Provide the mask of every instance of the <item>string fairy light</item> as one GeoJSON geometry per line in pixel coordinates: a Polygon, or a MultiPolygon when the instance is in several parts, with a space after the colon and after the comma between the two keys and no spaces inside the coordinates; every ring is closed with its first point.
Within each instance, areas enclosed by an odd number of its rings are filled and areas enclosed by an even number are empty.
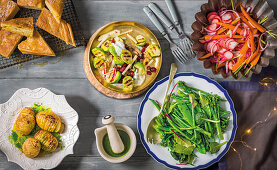
{"type": "Polygon", "coordinates": [[[259,81],[259,84],[265,87],[270,88],[275,85],[277,85],[277,79],[275,79],[271,77],[266,77],[264,78],[259,81]]]}
{"type": "Polygon", "coordinates": [[[232,146],[231,145],[232,150],[238,155],[240,162],[240,170],[242,170],[242,159],[240,153],[232,146]]]}
{"type": "MultiPolygon", "coordinates": [[[[244,146],[255,152],[257,151],[257,148],[249,145],[243,140],[244,136],[252,134],[254,129],[259,125],[266,123],[275,112],[276,117],[277,115],[277,109],[275,106],[272,111],[270,111],[265,120],[261,121],[258,121],[251,126],[250,128],[246,129],[244,133],[241,135],[240,140],[236,140],[231,144],[236,143],[240,143],[244,146]]],[[[260,85],[266,87],[266,88],[270,88],[277,85],[277,79],[275,79],[271,77],[266,77],[259,81],[259,83],[260,85]]],[[[240,162],[240,170],[242,170],[243,164],[242,157],[241,159],[241,154],[231,145],[232,150],[238,155],[240,162]]],[[[277,102],[277,97],[276,99],[276,104],[277,102]]]]}
{"type": "MultiPolygon", "coordinates": [[[[257,151],[257,148],[255,147],[253,147],[249,145],[243,140],[244,136],[249,135],[251,135],[252,134],[254,129],[259,125],[266,123],[271,117],[271,116],[275,114],[276,116],[277,114],[277,108],[275,107],[274,106],[273,110],[270,111],[266,118],[262,121],[263,120],[258,121],[251,126],[250,128],[246,129],[242,135],[240,136],[240,140],[234,140],[232,144],[235,143],[241,143],[242,145],[255,152],[257,151]]],[[[231,145],[232,150],[238,155],[240,162],[240,170],[242,170],[243,162],[241,156],[241,154],[231,145]]],[[[277,103],[277,99],[276,97],[276,101],[277,103]]]]}

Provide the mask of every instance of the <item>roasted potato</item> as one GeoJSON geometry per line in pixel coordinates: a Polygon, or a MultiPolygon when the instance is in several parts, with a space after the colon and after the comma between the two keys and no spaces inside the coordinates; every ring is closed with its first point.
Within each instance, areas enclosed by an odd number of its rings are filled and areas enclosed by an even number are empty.
{"type": "Polygon", "coordinates": [[[35,115],[34,111],[30,108],[29,107],[25,107],[21,112],[17,118],[14,124],[14,130],[19,133],[23,135],[27,135],[31,133],[31,132],[35,126],[36,122],[35,119],[35,115]]]}
{"type": "Polygon", "coordinates": [[[59,132],[60,134],[64,132],[65,128],[65,124],[63,122],[62,124],[59,132]]]}
{"type": "Polygon", "coordinates": [[[36,116],[36,120],[39,127],[44,130],[51,132],[59,132],[63,127],[62,128],[62,123],[60,117],[52,111],[41,111],[43,112],[39,112],[36,116]]]}
{"type": "Polygon", "coordinates": [[[58,140],[49,132],[45,130],[41,130],[37,132],[34,136],[34,138],[38,140],[41,144],[42,145],[42,149],[49,152],[54,152],[56,149],[58,145],[58,140]]]}
{"type": "Polygon", "coordinates": [[[34,158],[34,157],[38,156],[39,152],[40,154],[41,145],[39,141],[33,138],[28,138],[24,143],[22,147],[23,152],[25,155],[26,156],[30,158],[34,158]]]}

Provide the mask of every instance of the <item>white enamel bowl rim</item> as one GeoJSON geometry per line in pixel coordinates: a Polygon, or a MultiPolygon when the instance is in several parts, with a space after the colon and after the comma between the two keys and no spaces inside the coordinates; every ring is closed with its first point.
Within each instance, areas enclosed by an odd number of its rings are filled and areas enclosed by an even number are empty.
{"type": "Polygon", "coordinates": [[[108,161],[112,163],[120,163],[126,161],[134,154],[136,147],[137,143],[136,136],[133,130],[128,126],[124,124],[120,123],[114,123],[114,124],[118,130],[122,130],[126,132],[129,135],[131,144],[130,145],[129,151],[123,156],[122,157],[118,157],[116,158],[111,156],[106,153],[102,144],[103,138],[106,133],[107,135],[107,131],[105,126],[100,128],[95,129],[96,143],[96,144],[98,151],[103,158],[108,161]]]}
{"type": "MultiPolygon", "coordinates": [[[[150,145],[147,141],[146,143],[145,135],[142,129],[146,129],[144,127],[149,125],[144,123],[142,126],[142,116],[145,105],[145,104],[148,100],[148,99],[152,92],[156,90],[158,87],[164,83],[168,82],[168,76],[157,82],[149,89],[141,103],[139,110],[138,117],[138,122],[137,126],[140,137],[141,140],[148,154],[152,156],[155,160],[161,163],[170,168],[177,169],[199,169],[206,168],[217,162],[226,154],[229,149],[230,146],[234,139],[237,127],[237,118],[236,113],[233,102],[228,93],[222,86],[215,81],[203,75],[195,73],[185,72],[187,73],[177,73],[174,78],[174,79],[179,78],[185,76],[191,76],[194,78],[198,78],[202,79],[208,83],[214,85],[223,94],[227,101],[230,107],[230,111],[232,112],[230,116],[231,116],[233,120],[232,122],[230,120],[229,124],[232,128],[230,131],[230,137],[228,142],[226,145],[225,149],[221,151],[221,150],[216,154],[216,158],[213,159],[207,163],[195,166],[185,166],[168,163],[168,161],[160,158],[160,155],[159,155],[154,151],[150,149],[150,145]],[[232,124],[230,125],[231,122],[232,124]],[[141,127],[143,126],[144,128],[141,127]]],[[[162,92],[161,97],[165,94],[162,92]]],[[[196,159],[200,159],[199,157],[196,159]]]]}
{"type": "Polygon", "coordinates": [[[4,152],[7,157],[8,161],[16,163],[24,169],[32,170],[35,169],[51,169],[57,167],[66,156],[73,153],[73,148],[79,137],[80,132],[77,125],[79,117],[77,112],[70,106],[66,100],[64,95],[57,95],[45,88],[39,88],[32,90],[27,88],[23,88],[16,91],[10,99],[6,102],[0,105],[0,150],[4,152]],[[28,107],[33,105],[35,103],[41,103],[45,106],[51,108],[54,112],[60,116],[62,120],[66,125],[65,132],[61,134],[63,142],[64,147],[62,150],[58,150],[48,155],[31,159],[27,157],[17,148],[9,142],[8,137],[11,133],[12,127],[16,118],[20,112],[24,107],[28,107]]]}

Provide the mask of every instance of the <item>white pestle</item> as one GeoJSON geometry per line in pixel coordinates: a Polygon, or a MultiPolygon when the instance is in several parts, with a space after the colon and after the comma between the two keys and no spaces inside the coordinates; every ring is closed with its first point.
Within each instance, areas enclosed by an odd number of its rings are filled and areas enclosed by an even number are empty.
{"type": "Polygon", "coordinates": [[[106,127],[108,135],[108,136],[112,150],[115,153],[120,153],[124,151],[124,145],[122,141],[114,124],[114,122],[115,118],[113,117],[114,116],[108,115],[102,118],[102,123],[107,126],[106,127]]]}

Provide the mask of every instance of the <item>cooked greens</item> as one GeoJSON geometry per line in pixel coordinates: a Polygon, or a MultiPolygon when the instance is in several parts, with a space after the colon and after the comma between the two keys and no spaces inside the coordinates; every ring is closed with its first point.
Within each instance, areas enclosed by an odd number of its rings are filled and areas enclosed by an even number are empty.
{"type": "MultiPolygon", "coordinates": [[[[228,115],[231,113],[220,106],[220,102],[224,102],[225,100],[215,94],[211,94],[206,92],[189,86],[184,81],[180,81],[176,84],[178,89],[177,93],[170,93],[165,102],[162,113],[157,116],[155,129],[159,134],[162,141],[160,145],[166,147],[168,147],[173,158],[181,163],[184,163],[193,165],[196,155],[195,150],[203,154],[210,152],[211,154],[216,153],[220,150],[220,147],[229,141],[225,141],[221,143],[216,142],[217,139],[224,140],[223,134],[228,126],[229,120],[228,115]]],[[[152,99],[149,99],[159,111],[160,109],[160,104],[156,101],[152,99]]]]}

